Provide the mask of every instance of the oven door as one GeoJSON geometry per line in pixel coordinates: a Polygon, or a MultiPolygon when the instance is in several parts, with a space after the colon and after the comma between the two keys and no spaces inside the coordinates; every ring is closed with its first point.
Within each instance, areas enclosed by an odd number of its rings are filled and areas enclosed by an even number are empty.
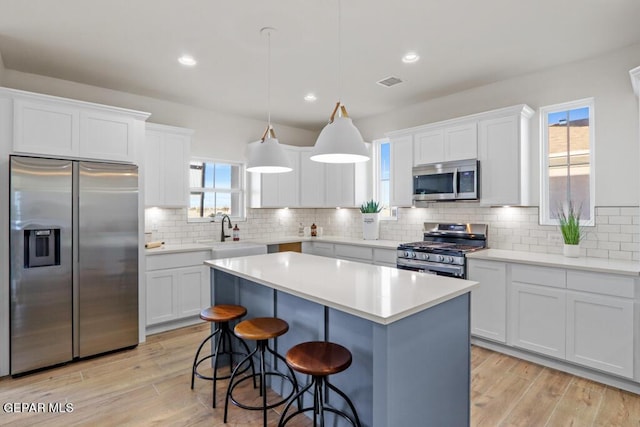
{"type": "Polygon", "coordinates": [[[465,267],[460,265],[454,265],[428,262],[409,259],[397,258],[397,268],[407,270],[444,276],[459,278],[464,279],[465,277],[465,267]]]}

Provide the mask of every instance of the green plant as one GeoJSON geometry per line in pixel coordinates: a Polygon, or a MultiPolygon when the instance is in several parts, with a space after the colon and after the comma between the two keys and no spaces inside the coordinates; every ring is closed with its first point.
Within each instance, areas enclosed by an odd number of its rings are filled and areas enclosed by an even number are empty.
{"type": "Polygon", "coordinates": [[[583,233],[580,224],[580,208],[576,210],[571,202],[569,204],[565,213],[565,209],[558,209],[557,214],[560,228],[563,238],[565,244],[570,245],[577,245],[583,237],[583,233]]]}
{"type": "Polygon", "coordinates": [[[360,207],[361,214],[362,213],[378,213],[382,210],[382,206],[380,206],[378,202],[375,202],[372,198],[370,201],[363,203],[360,207]]]}

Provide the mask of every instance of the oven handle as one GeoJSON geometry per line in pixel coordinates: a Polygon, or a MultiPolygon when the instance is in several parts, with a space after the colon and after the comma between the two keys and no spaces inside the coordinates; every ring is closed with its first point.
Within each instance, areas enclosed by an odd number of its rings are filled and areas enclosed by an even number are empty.
{"type": "Polygon", "coordinates": [[[397,267],[406,267],[418,271],[423,270],[427,272],[432,271],[436,271],[451,274],[457,277],[464,278],[464,266],[454,266],[446,264],[434,263],[426,264],[422,262],[400,258],[397,258],[397,267]]]}

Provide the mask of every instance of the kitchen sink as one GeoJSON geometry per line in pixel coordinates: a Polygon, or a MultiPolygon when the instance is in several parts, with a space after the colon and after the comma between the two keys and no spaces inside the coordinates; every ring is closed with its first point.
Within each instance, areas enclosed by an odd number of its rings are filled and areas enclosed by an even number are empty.
{"type": "Polygon", "coordinates": [[[197,242],[203,244],[204,244],[210,247],[212,252],[212,259],[228,258],[233,257],[263,254],[267,254],[267,246],[263,244],[251,242],[246,242],[234,241],[224,242],[204,241],[202,240],[197,242]]]}

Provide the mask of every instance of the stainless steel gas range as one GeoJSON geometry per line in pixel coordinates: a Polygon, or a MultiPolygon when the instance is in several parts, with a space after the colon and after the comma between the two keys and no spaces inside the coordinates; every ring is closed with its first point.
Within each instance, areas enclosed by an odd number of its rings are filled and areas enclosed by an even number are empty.
{"type": "Polygon", "coordinates": [[[487,248],[487,240],[488,226],[484,224],[436,223],[424,223],[424,230],[423,241],[400,244],[397,249],[397,268],[459,278],[466,278],[466,254],[475,251],[487,248]]]}

